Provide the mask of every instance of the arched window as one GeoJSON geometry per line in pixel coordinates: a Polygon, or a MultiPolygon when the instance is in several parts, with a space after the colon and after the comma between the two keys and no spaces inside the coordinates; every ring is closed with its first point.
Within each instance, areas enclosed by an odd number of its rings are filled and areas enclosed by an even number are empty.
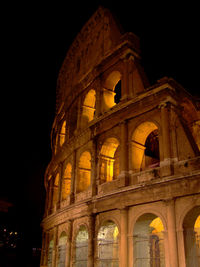
{"type": "Polygon", "coordinates": [[[53,188],[53,193],[52,206],[53,210],[57,208],[56,207],[58,200],[58,191],[59,181],[60,177],[58,172],[57,174],[54,181],[53,188]]]}
{"type": "Polygon", "coordinates": [[[200,206],[197,206],[188,212],[184,219],[183,226],[184,232],[183,230],[184,236],[185,258],[186,260],[186,267],[195,266],[200,266],[200,206]]]}
{"type": "Polygon", "coordinates": [[[159,148],[158,128],[154,123],[150,122],[144,122],[137,127],[133,134],[132,139],[132,166],[134,170],[142,170],[148,168],[154,168],[159,166],[160,159],[159,148]]]}
{"type": "Polygon", "coordinates": [[[59,239],[58,244],[58,267],[65,267],[66,257],[66,250],[67,240],[67,236],[65,232],[62,232],[59,239]]]}
{"type": "Polygon", "coordinates": [[[65,200],[70,193],[71,187],[71,179],[72,171],[72,167],[70,163],[69,162],[66,166],[63,177],[62,184],[62,200],[65,200]]]}
{"type": "Polygon", "coordinates": [[[54,241],[52,239],[49,243],[48,252],[48,257],[47,261],[48,267],[52,267],[53,252],[54,241]]]}
{"type": "Polygon", "coordinates": [[[105,85],[103,89],[103,93],[104,107],[103,107],[105,111],[109,109],[120,102],[121,94],[121,75],[119,71],[113,71],[107,78],[105,82],[105,85]]]}
{"type": "Polygon", "coordinates": [[[78,167],[77,184],[77,188],[76,192],[78,193],[87,190],[90,185],[91,181],[91,154],[87,151],[86,151],[82,153],[80,157],[78,167]]]}
{"type": "Polygon", "coordinates": [[[134,229],[133,235],[134,263],[134,267],[139,267],[143,266],[148,267],[165,267],[164,240],[164,234],[163,236],[164,227],[161,219],[153,214],[148,213],[143,215],[139,218],[135,224],[134,229]]]}
{"type": "Polygon", "coordinates": [[[78,233],[76,237],[75,246],[75,265],[73,266],[80,267],[87,267],[88,255],[88,232],[85,226],[83,225],[81,226],[80,227],[78,233]]]}
{"type": "Polygon", "coordinates": [[[111,180],[116,179],[119,174],[120,170],[119,169],[120,158],[119,157],[119,143],[117,139],[115,138],[108,138],[104,143],[102,146],[100,153],[100,181],[101,183],[106,182],[113,181],[111,180]]]}
{"type": "Polygon", "coordinates": [[[85,127],[88,123],[94,119],[94,115],[96,102],[96,94],[95,90],[91,89],[87,94],[84,100],[82,108],[81,121],[81,128],[85,127]]]}
{"type": "Polygon", "coordinates": [[[119,266],[118,247],[119,233],[117,225],[113,222],[111,221],[107,221],[100,227],[97,238],[98,254],[98,266],[112,266],[117,267],[119,266]]]}

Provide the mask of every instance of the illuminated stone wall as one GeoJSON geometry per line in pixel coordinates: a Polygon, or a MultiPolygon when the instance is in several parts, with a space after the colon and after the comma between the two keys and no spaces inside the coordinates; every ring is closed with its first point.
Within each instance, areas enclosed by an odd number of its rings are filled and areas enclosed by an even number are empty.
{"type": "Polygon", "coordinates": [[[164,78],[151,87],[140,64],[139,40],[133,33],[123,34],[108,9],[99,8],[79,33],[69,50],[58,77],[57,94],[57,110],[51,132],[52,150],[52,158],[45,172],[46,201],[44,218],[42,222],[43,238],[41,266],[80,267],[104,266],[123,267],[136,266],[159,267],[184,267],[199,266],[200,203],[200,154],[199,150],[200,138],[199,130],[200,114],[198,101],[191,97],[174,79],[164,78]]]}

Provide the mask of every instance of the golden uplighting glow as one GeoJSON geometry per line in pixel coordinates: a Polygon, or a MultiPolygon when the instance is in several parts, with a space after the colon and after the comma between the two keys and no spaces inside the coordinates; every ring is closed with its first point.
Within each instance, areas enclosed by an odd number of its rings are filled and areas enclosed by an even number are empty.
{"type": "Polygon", "coordinates": [[[113,180],[114,175],[115,173],[115,176],[119,175],[119,157],[117,161],[115,155],[116,154],[119,143],[117,139],[115,138],[108,138],[104,143],[101,149],[101,153],[100,151],[101,157],[101,166],[100,171],[101,181],[106,181],[108,182],[113,180]]]}
{"type": "Polygon", "coordinates": [[[58,188],[59,180],[59,172],[56,176],[54,184],[54,186],[57,186],[58,188]]]}
{"type": "Polygon", "coordinates": [[[137,127],[133,134],[132,139],[132,165],[133,169],[138,170],[142,169],[141,168],[142,163],[144,155],[145,149],[145,142],[149,134],[155,130],[158,129],[156,125],[154,123],[150,122],[144,122],[137,127]]]}
{"type": "Polygon", "coordinates": [[[149,226],[155,229],[151,232],[154,233],[158,233],[164,231],[164,227],[162,222],[160,218],[158,217],[156,218],[151,222],[149,226]]]}
{"type": "Polygon", "coordinates": [[[119,231],[117,226],[116,225],[113,233],[114,240],[116,240],[118,237],[119,231]]]}
{"type": "Polygon", "coordinates": [[[103,89],[103,93],[104,105],[105,103],[104,109],[107,110],[114,106],[116,104],[114,100],[115,94],[114,89],[116,85],[119,81],[121,79],[121,75],[119,71],[113,71],[107,78],[105,84],[104,91],[103,89]]]}
{"type": "Polygon", "coordinates": [[[77,184],[77,192],[81,192],[86,190],[90,185],[91,181],[91,156],[89,152],[87,151],[86,151],[82,153],[80,158],[79,161],[78,179],[77,184]]]}
{"type": "Polygon", "coordinates": [[[200,228],[200,215],[199,215],[196,220],[195,223],[194,228],[200,228]]]}
{"type": "Polygon", "coordinates": [[[66,199],[66,197],[70,194],[71,186],[71,177],[72,167],[70,163],[69,162],[66,166],[64,173],[63,179],[62,190],[62,200],[66,199]]]}
{"type": "Polygon", "coordinates": [[[60,133],[60,146],[62,146],[65,141],[66,127],[66,121],[64,121],[62,125],[62,127],[60,133]]]}
{"type": "Polygon", "coordinates": [[[59,174],[59,172],[56,176],[54,183],[53,190],[53,207],[56,206],[58,199],[58,192],[59,178],[60,177],[59,174]]]}
{"type": "Polygon", "coordinates": [[[84,100],[84,102],[82,108],[81,126],[81,127],[85,127],[87,124],[89,122],[94,119],[95,106],[96,102],[96,93],[94,89],[91,89],[87,94],[84,100]]]}

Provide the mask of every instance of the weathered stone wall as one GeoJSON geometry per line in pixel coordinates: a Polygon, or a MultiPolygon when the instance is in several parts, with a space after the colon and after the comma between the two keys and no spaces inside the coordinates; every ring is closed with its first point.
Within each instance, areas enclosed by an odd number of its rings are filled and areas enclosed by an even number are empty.
{"type": "Polygon", "coordinates": [[[118,229],[118,254],[115,259],[120,267],[136,266],[136,255],[134,255],[134,227],[141,217],[145,214],[160,218],[164,228],[162,232],[164,247],[163,255],[165,266],[182,267],[188,266],[189,259],[185,252],[185,238],[183,230],[186,218],[193,210],[198,213],[200,205],[200,160],[199,145],[200,139],[198,126],[200,119],[199,104],[183,88],[172,79],[164,78],[150,88],[139,61],[138,38],[132,34],[122,34],[109,11],[100,7],[83,28],[71,46],[61,69],[58,80],[57,95],[57,114],[54,121],[51,134],[52,142],[52,158],[47,168],[45,176],[45,183],[47,195],[44,218],[42,223],[43,231],[43,247],[41,261],[41,266],[47,266],[49,260],[49,266],[59,266],[59,239],[63,231],[67,236],[65,266],[70,267],[76,263],[76,236],[81,226],[85,226],[88,232],[88,240],[87,249],[88,253],[87,266],[97,266],[100,262],[97,237],[100,227],[108,221],[112,221],[118,229]],[[148,165],[149,159],[145,154],[147,147],[146,141],[150,133],[155,130],[159,148],[156,164],[148,165]],[[70,184],[70,190],[65,199],[62,198],[63,178],[68,163],[71,163],[70,184]],[[83,190],[77,190],[80,172],[83,178],[90,177],[89,185],[83,190]],[[121,80],[121,98],[119,103],[115,103],[116,85],[121,80]],[[91,164],[80,164],[81,155],[85,152],[85,161],[91,164]],[[113,165],[119,169],[118,177],[114,177],[113,165]],[[92,90],[91,102],[85,99],[92,90]],[[114,165],[116,150],[118,158],[118,165],[114,165]],[[53,239],[53,247],[49,248],[49,244],[53,239]],[[88,115],[90,119],[86,121],[83,117],[88,115]],[[53,200],[57,199],[57,203],[53,207],[53,200]],[[103,174],[105,180],[100,180],[103,174]],[[50,249],[53,253],[49,256],[50,249]]]}

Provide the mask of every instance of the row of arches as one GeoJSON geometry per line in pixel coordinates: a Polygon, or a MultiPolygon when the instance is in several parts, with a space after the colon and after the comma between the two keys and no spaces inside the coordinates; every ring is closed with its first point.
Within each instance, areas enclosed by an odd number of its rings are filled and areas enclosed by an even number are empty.
{"type": "MultiPolygon", "coordinates": [[[[139,217],[135,223],[133,231],[132,242],[133,254],[134,256],[133,267],[139,267],[143,266],[148,267],[166,267],[166,253],[168,246],[166,243],[166,230],[161,218],[152,213],[145,213],[139,217]]],[[[102,267],[108,266],[117,267],[119,266],[120,258],[120,253],[123,253],[123,249],[120,245],[120,226],[114,221],[109,219],[103,222],[100,227],[95,238],[96,246],[96,251],[95,253],[97,266],[102,267]]],[[[183,223],[184,244],[185,252],[185,261],[186,267],[190,267],[192,266],[196,267],[200,266],[200,206],[197,206],[189,211],[185,217],[183,223]]],[[[77,230],[76,233],[73,244],[73,266],[80,267],[87,267],[88,262],[89,246],[90,239],[94,240],[88,236],[92,235],[86,224],[81,224],[77,230]]],[[[68,233],[63,231],[60,235],[58,241],[58,249],[57,262],[59,267],[65,267],[66,257],[67,259],[67,251],[68,233]]],[[[52,260],[53,240],[50,240],[48,248],[48,267],[52,267],[52,260]]]]}
{"type": "MultiPolygon", "coordinates": [[[[77,125],[76,125],[78,120],[78,128],[82,129],[86,127],[91,121],[95,118],[97,106],[97,93],[95,89],[89,89],[81,101],[80,107],[76,106],[72,108],[72,112],[70,112],[70,119],[67,125],[66,120],[62,120],[60,127],[59,125],[58,134],[56,135],[55,148],[55,153],[57,152],[57,148],[62,146],[69,135],[73,133],[77,125]],[[78,112],[80,114],[78,117],[78,112]],[[80,108],[80,111],[77,109],[80,108]]],[[[107,111],[120,102],[121,96],[121,80],[122,74],[118,71],[112,71],[108,76],[103,86],[102,93],[102,97],[101,104],[99,103],[101,107],[99,113],[107,111]]]]}
{"type": "MultiPolygon", "coordinates": [[[[152,122],[148,121],[144,122],[137,127],[132,136],[129,149],[131,150],[131,163],[133,171],[139,171],[151,168],[159,167],[160,161],[159,136],[158,128],[156,124],[152,122]]],[[[115,137],[108,137],[103,143],[100,148],[98,154],[98,163],[96,167],[97,169],[99,180],[99,184],[101,184],[115,180],[119,176],[121,169],[121,145],[119,140],[115,137]]],[[[90,187],[91,183],[92,169],[93,168],[91,151],[85,150],[80,156],[78,160],[77,166],[76,177],[76,185],[75,192],[78,193],[82,192],[86,190],[90,187]]],[[[62,186],[61,199],[65,200],[71,191],[71,187],[72,175],[74,170],[71,162],[68,162],[65,167],[62,177],[62,186]]],[[[58,188],[60,176],[58,173],[54,181],[53,190],[53,195],[55,195],[53,199],[54,205],[58,200],[58,188]]]]}

